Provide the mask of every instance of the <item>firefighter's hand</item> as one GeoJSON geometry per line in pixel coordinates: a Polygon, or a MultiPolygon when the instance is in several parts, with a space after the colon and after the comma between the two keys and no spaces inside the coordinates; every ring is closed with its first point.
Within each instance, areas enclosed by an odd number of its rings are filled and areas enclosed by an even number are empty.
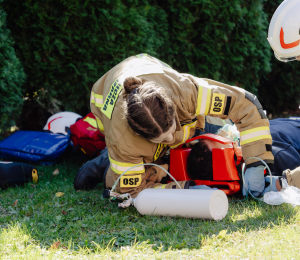
{"type": "Polygon", "coordinates": [[[262,195],[263,195],[267,192],[272,191],[276,192],[281,191],[282,188],[280,183],[279,178],[282,178],[278,176],[266,176],[265,178],[265,182],[270,184],[271,181],[270,181],[272,178],[272,183],[271,187],[270,185],[264,189],[264,191],[262,195]]]}
{"type": "MultiPolygon", "coordinates": [[[[248,168],[244,176],[244,182],[248,191],[249,189],[254,196],[259,196],[263,191],[265,186],[264,171],[264,167],[265,166],[261,165],[260,166],[248,168]]],[[[246,190],[244,186],[243,187],[243,194],[245,197],[246,193],[246,190]]]]}

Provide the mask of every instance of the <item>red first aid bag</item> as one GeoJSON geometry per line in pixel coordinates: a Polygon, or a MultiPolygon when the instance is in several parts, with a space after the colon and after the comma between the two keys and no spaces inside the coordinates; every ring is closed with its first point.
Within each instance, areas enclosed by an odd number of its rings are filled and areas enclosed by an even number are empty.
{"type": "Polygon", "coordinates": [[[105,141],[105,137],[97,128],[97,123],[95,117],[91,112],[88,115],[81,119],[80,119],[74,124],[70,126],[71,135],[70,137],[73,144],[75,150],[81,150],[82,152],[90,157],[95,157],[99,155],[101,150],[103,150],[106,146],[105,141]]]}

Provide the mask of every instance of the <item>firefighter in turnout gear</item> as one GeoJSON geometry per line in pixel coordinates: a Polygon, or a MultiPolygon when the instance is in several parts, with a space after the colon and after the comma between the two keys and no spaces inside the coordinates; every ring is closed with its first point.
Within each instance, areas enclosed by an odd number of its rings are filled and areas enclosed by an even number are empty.
{"type": "MultiPolygon", "coordinates": [[[[157,167],[145,168],[142,164],[151,162],[162,164],[160,159],[168,149],[172,149],[182,144],[194,135],[196,129],[204,130],[205,124],[205,116],[217,117],[223,120],[230,119],[235,123],[241,135],[241,143],[243,156],[245,160],[250,157],[259,157],[268,164],[274,164],[274,159],[271,150],[272,139],[270,134],[269,123],[256,96],[240,88],[220,83],[212,80],[179,73],[163,62],[146,54],[141,54],[127,58],[117,65],[100,78],[94,85],[91,92],[91,110],[95,116],[100,131],[104,134],[108,152],[109,166],[103,178],[104,184],[109,190],[123,172],[133,166],[141,165],[132,169],[122,176],[115,192],[124,193],[129,193],[134,197],[145,188],[172,189],[178,189],[177,185],[173,182],[163,184],[166,176],[164,172],[157,167]]],[[[262,162],[255,159],[247,160],[247,171],[252,168],[252,174],[248,176],[250,182],[255,178],[252,190],[256,190],[255,182],[261,180],[264,184],[263,173],[260,169],[262,162]]],[[[183,189],[194,185],[193,181],[178,182],[183,189]]]]}

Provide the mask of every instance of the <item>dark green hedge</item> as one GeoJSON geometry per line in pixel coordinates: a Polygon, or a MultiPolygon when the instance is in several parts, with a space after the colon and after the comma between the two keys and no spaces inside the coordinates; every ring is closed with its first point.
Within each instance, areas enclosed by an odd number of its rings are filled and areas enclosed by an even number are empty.
{"type": "Polygon", "coordinates": [[[61,110],[69,110],[83,114],[88,112],[90,90],[94,82],[113,66],[128,56],[146,52],[166,62],[181,72],[187,72],[197,76],[210,78],[239,86],[257,94],[267,110],[274,112],[284,107],[287,98],[291,107],[297,102],[299,85],[296,77],[298,64],[283,64],[271,58],[273,55],[266,39],[270,13],[274,11],[280,1],[248,0],[193,0],[122,0],[30,0],[16,1],[6,0],[2,5],[8,14],[8,20],[15,42],[15,50],[23,64],[27,78],[24,88],[30,100],[35,100],[51,113],[61,110]],[[270,89],[275,100],[270,100],[270,89]],[[286,70],[287,74],[279,73],[286,70]],[[288,83],[290,93],[286,88],[288,83]]]}
{"type": "MultiPolygon", "coordinates": [[[[21,65],[21,64],[16,55],[13,46],[13,41],[6,23],[6,13],[0,8],[0,135],[2,135],[4,131],[15,125],[15,120],[19,117],[22,107],[23,100],[23,96],[21,87],[25,80],[25,74],[21,65]]],[[[0,0],[0,4],[2,1],[0,0]]]]}
{"type": "Polygon", "coordinates": [[[40,103],[53,113],[59,110],[68,110],[76,112],[88,111],[90,91],[94,82],[113,66],[128,56],[144,51],[160,57],[159,51],[168,39],[167,34],[167,24],[165,12],[159,8],[150,6],[147,1],[129,1],[125,3],[119,0],[113,1],[94,0],[86,1],[71,0],[67,1],[57,0],[38,0],[12,1],[8,0],[3,6],[9,14],[9,23],[16,42],[15,48],[25,67],[25,71],[28,76],[25,87],[30,99],[34,99],[36,91],[40,103]]]}
{"type": "Polygon", "coordinates": [[[270,68],[269,61],[271,53],[266,39],[267,15],[262,11],[263,5],[263,1],[259,0],[248,1],[242,0],[232,0],[228,1],[220,0],[211,1],[207,0],[196,1],[190,0],[184,0],[180,1],[172,0],[158,2],[167,13],[169,28],[169,36],[171,40],[164,50],[169,63],[173,63],[178,70],[191,73],[198,76],[211,78],[220,81],[240,86],[252,92],[256,93],[259,81],[259,77],[269,72],[270,68]]]}

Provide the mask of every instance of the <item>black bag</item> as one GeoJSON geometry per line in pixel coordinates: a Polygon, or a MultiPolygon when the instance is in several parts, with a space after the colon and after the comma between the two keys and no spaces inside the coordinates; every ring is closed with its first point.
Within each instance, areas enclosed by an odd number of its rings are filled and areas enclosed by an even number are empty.
{"type": "Polygon", "coordinates": [[[31,181],[29,182],[37,183],[38,179],[38,173],[36,168],[30,165],[24,163],[12,162],[1,162],[0,160],[0,188],[6,188],[9,186],[17,185],[21,185],[25,183],[31,181]]]}

